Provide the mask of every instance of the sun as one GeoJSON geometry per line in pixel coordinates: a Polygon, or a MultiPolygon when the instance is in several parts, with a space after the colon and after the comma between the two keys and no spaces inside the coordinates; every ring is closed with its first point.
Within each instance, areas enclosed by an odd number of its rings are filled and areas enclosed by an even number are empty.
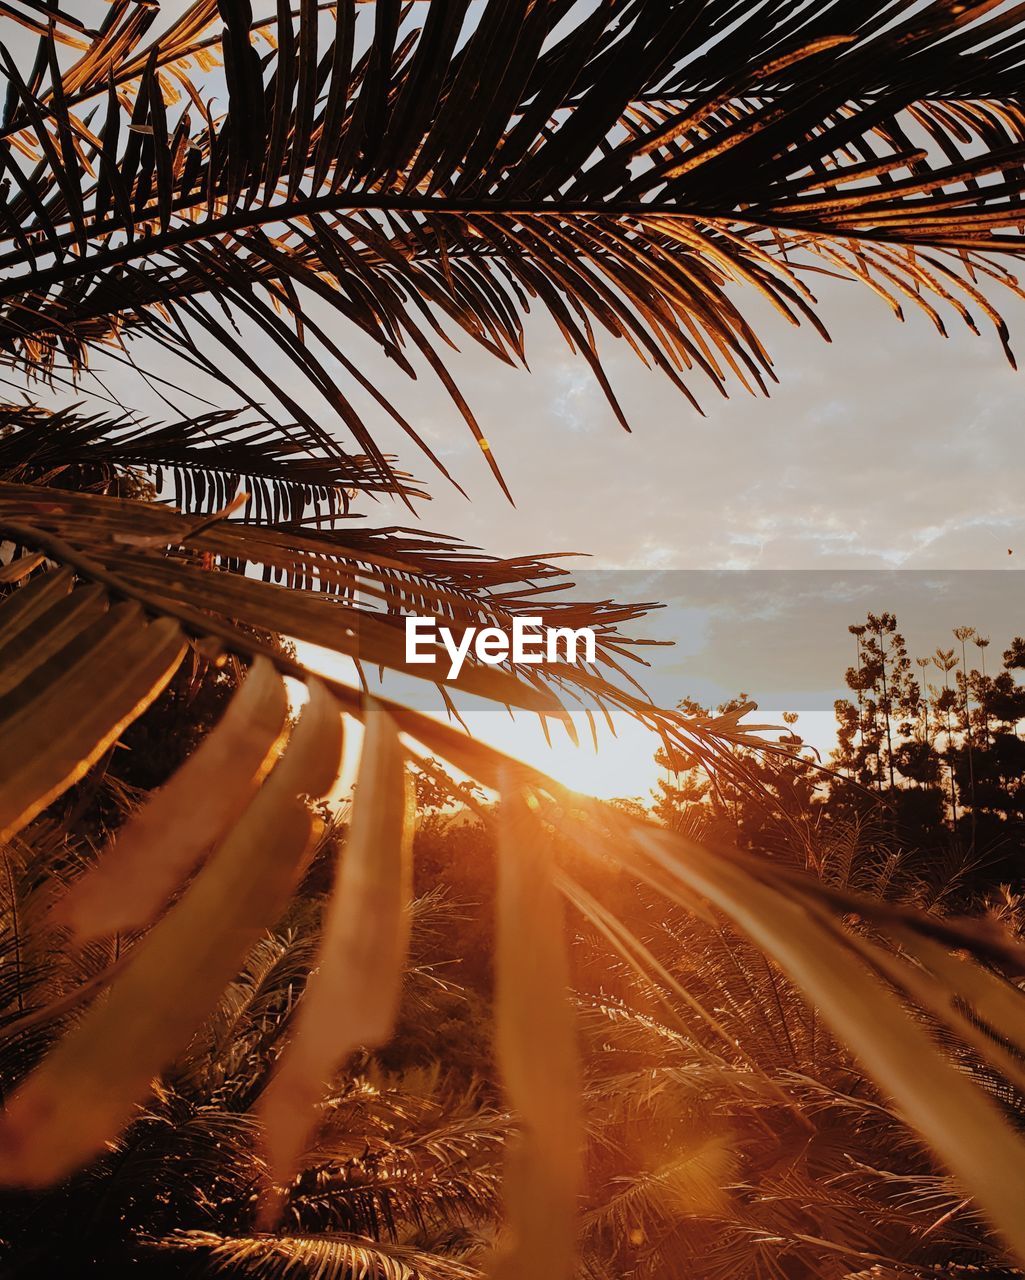
{"type": "MultiPolygon", "coordinates": [[[[647,802],[660,774],[653,760],[659,745],[658,735],[626,714],[612,712],[614,733],[599,716],[597,749],[585,713],[570,714],[579,740],[575,744],[565,726],[549,720],[550,743],[537,716],[524,710],[511,714],[505,707],[482,705],[481,699],[471,699],[472,706],[460,707],[460,714],[473,737],[544,772],[574,790],[603,799],[632,798],[647,802]]],[[[300,641],[295,643],[299,660],[311,670],[356,686],[359,681],[353,661],[344,655],[300,641]]],[[[390,674],[386,673],[382,687],[384,695],[397,697],[411,688],[411,678],[395,675],[393,693],[389,693],[390,674]]],[[[347,764],[339,784],[346,792],[351,781],[347,764]]],[[[359,754],[346,750],[347,762],[359,754]]],[[[440,709],[435,713],[440,720],[445,716],[440,709]]]]}

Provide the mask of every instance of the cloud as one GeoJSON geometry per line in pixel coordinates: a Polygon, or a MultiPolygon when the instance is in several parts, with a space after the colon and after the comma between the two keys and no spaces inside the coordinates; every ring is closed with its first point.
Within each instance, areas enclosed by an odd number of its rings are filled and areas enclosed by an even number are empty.
{"type": "MultiPolygon", "coordinates": [[[[1025,454],[1021,442],[1025,377],[1009,369],[995,336],[975,337],[957,328],[945,342],[921,316],[899,325],[877,298],[856,288],[828,282],[821,301],[834,343],[825,345],[807,325],[798,331],[769,317],[762,329],[781,380],[768,401],[737,388],[729,402],[694,380],[708,416],[700,418],[657,371],[646,370],[621,343],[606,342],[606,365],[635,431],[623,434],[589,375],[540,317],[527,322],[532,376],[496,366],[474,351],[457,360],[456,370],[509,479],[518,507],[509,509],[497,500],[469,442],[458,451],[460,479],[477,501],[472,507],[441,489],[426,518],[499,552],[516,553],[539,546],[589,550],[601,567],[886,567],[891,566],[998,567],[1008,546],[1025,545],[1020,495],[1025,485],[1025,454]]],[[[462,428],[426,385],[419,390],[432,422],[448,418],[452,434],[462,428]]],[[[1025,333],[1025,309],[1015,304],[1011,330],[1025,333]]]]}
{"type": "MultiPolygon", "coordinates": [[[[994,567],[1017,545],[1025,557],[1025,526],[1019,495],[1025,490],[1025,453],[1021,441],[1025,375],[1012,373],[993,334],[975,338],[953,320],[947,342],[914,310],[902,326],[876,296],[854,285],[826,280],[819,287],[821,311],[834,340],[826,345],[809,325],[792,327],[748,290],[735,293],[774,360],[779,380],[769,400],[734,385],[728,401],[697,374],[689,384],[706,411],[702,418],[657,370],[646,369],[623,340],[603,340],[604,363],[634,431],[622,431],[586,364],[569,351],[553,323],[538,313],[525,320],[529,371],[501,364],[463,337],[449,364],[508,481],[517,505],[508,505],[491,477],[479,447],[429,367],[412,383],[356,329],[343,332],[346,353],[408,418],[470,495],[470,503],[446,482],[369,395],[338,370],[340,385],[371,424],[382,446],[431,485],[435,501],[420,508],[422,522],[501,554],[565,550],[590,552],[597,567],[994,567]]],[[[143,362],[179,387],[194,387],[222,403],[232,403],[230,390],[201,380],[144,342],[136,344],[143,362]]],[[[311,407],[330,430],[332,415],[265,342],[253,349],[291,394],[311,407]]],[[[1008,297],[999,300],[1025,350],[1025,304],[1008,297]]],[[[138,379],[128,393],[123,370],[103,375],[135,405],[146,399],[138,379]]],[[[389,503],[365,509],[370,522],[391,523],[399,513],[389,503]]],[[[169,409],[154,397],[146,410],[165,417],[169,409]]],[[[339,341],[337,317],[322,317],[339,341]]]]}

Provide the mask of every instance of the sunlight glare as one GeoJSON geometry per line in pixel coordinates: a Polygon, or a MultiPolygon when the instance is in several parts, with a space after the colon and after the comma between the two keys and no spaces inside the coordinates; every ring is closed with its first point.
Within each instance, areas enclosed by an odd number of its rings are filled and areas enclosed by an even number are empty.
{"type": "MultiPolygon", "coordinates": [[[[586,716],[581,711],[572,717],[581,744],[575,746],[563,725],[550,721],[551,745],[546,740],[539,718],[523,710],[512,715],[503,707],[464,710],[459,709],[473,737],[531,765],[572,789],[603,799],[630,797],[648,803],[660,773],[653,760],[660,741],[656,734],[622,713],[613,713],[614,736],[602,716],[597,716],[598,748],[596,752],[586,716]]],[[[314,671],[354,686],[360,685],[353,660],[332,650],[296,641],[298,660],[314,671]]],[[[347,726],[345,763],[338,791],[348,792],[359,751],[354,751],[351,732],[360,726],[347,726]]]]}

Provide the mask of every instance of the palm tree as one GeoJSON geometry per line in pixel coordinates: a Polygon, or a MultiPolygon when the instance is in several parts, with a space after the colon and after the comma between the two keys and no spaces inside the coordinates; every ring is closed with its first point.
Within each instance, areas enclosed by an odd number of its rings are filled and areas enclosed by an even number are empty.
{"type": "MultiPolygon", "coordinates": [[[[598,949],[593,985],[578,997],[583,1026],[604,1051],[588,1056],[587,1103],[592,1126],[584,1223],[584,1255],[596,1275],[743,1280],[777,1275],[800,1280],[857,1274],[868,1264],[887,1274],[917,1276],[940,1270],[1008,1274],[1005,1257],[956,1184],[935,1165],[897,1111],[873,1089],[859,1062],[810,1014],[794,988],[756,950],[720,923],[659,911],[650,899],[642,912],[648,941],[665,977],[640,976],[623,963],[613,973],[598,949]],[[682,981],[714,1019],[686,1009],[671,999],[671,980],[682,981]]],[[[874,851],[831,849],[823,859],[826,883],[887,881],[874,851]]],[[[997,1088],[1008,1111],[1021,1123],[1023,1096],[997,1084],[983,1062],[964,1052],[959,1065],[984,1088],[997,1088]]],[[[886,884],[887,898],[898,899],[910,885],[886,884]]]]}
{"type": "MultiPolygon", "coordinates": [[[[483,1028],[474,1029],[465,993],[436,975],[437,933],[446,931],[459,909],[438,889],[416,901],[410,963],[403,979],[403,1018],[398,1041],[385,1056],[362,1055],[338,1080],[325,1102],[322,1124],[290,1187],[279,1234],[252,1235],[253,1206],[266,1174],[253,1107],[273,1073],[316,952],[330,868],[344,831],[331,825],[320,840],[299,891],[283,918],[261,938],[187,1047],[164,1074],[160,1088],[117,1141],[83,1172],[36,1196],[7,1191],[0,1197],[0,1265],[14,1278],[67,1268],[82,1276],[143,1272],[160,1276],[192,1275],[197,1257],[240,1275],[273,1275],[284,1259],[294,1267],[316,1256],[324,1275],[463,1279],[480,1274],[472,1259],[480,1255],[500,1211],[501,1152],[510,1124],[480,1071],[486,1059],[483,1028]],[[430,1029],[445,1019],[458,1020],[465,1043],[465,1062],[441,1065],[421,1047],[431,1043],[430,1029]]],[[[31,843],[8,853],[0,886],[0,961],[13,1007],[47,1012],[27,1032],[0,1041],[0,1087],[6,1095],[66,1026],[60,997],[74,993],[85,972],[102,968],[106,941],[75,960],[38,906],[47,881],[88,860],[84,836],[69,836],[68,823],[36,825],[31,843]]]]}
{"type": "Polygon", "coordinates": [[[528,613],[600,629],[597,669],[560,667],[537,676],[468,664],[457,687],[556,717],[574,697],[642,716],[673,749],[704,755],[745,737],[735,719],[697,726],[645,702],[624,667],[637,608],[539,596],[556,570],[534,558],[499,561],[422,532],[351,525],[347,503],[360,494],[412,504],[421,487],[382,451],[356,399],[369,399],[445,474],[413,425],[345,349],[346,325],[409,376],[426,367],[441,381],[503,488],[495,451],[445,364],[453,332],[507,363],[523,362],[527,307],[547,311],[625,420],[601,364],[599,334],[622,339],[696,403],[695,380],[764,392],[776,374],[737,297],[767,300],[788,320],[820,326],[809,281],[823,271],[867,284],[898,314],[917,306],[943,331],[945,312],[1008,337],[990,293],[1018,292],[1025,121],[1017,96],[1022,35],[1014,8],[939,0],[895,17],[889,1],[766,4],[545,0],[300,4],[255,16],[246,0],[198,0],[169,22],[154,5],[115,0],[98,25],[41,0],[15,0],[3,17],[21,42],[3,53],[8,89],[2,125],[0,340],[9,372],[84,396],[90,359],[128,363],[160,396],[202,374],[235,401],[161,424],[106,413],[94,391],[82,405],[11,401],[0,440],[0,531],[12,548],[0,632],[5,651],[0,728],[11,763],[0,780],[0,838],[8,842],[96,763],[165,687],[187,654],[240,661],[250,672],[219,726],[54,909],[79,943],[150,928],[70,997],[70,1031],[10,1098],[0,1138],[0,1178],[25,1185],[56,1180],[111,1141],[285,907],[315,831],[309,803],[336,779],[344,714],[368,724],[355,811],[319,958],[265,1117],[271,1158],[265,1222],[272,1222],[327,1077],[349,1050],[388,1037],[405,948],[409,871],[408,740],[503,793],[499,840],[498,1041],[508,1097],[526,1136],[511,1170],[511,1232],[499,1274],[567,1274],[572,1258],[577,1083],[557,921],[561,895],[574,891],[548,849],[556,831],[652,883],[690,911],[711,900],[788,971],[1024,1256],[1018,1197],[1025,1148],[1001,1114],[933,1045],[904,1005],[914,999],[1013,1072],[1006,1044],[1022,1044],[1016,992],[948,954],[948,945],[1020,964],[1018,947],[973,927],[923,921],[706,849],[583,801],[429,717],[335,681],[319,683],[266,633],[325,643],[367,665],[401,668],[401,614],[427,611],[462,626],[528,613]],[[901,938],[912,963],[891,963],[841,925],[852,909],[901,938]],[[311,698],[276,765],[287,712],[281,676],[304,680],[311,698]],[[180,511],[161,502],[172,477],[180,511]]]}

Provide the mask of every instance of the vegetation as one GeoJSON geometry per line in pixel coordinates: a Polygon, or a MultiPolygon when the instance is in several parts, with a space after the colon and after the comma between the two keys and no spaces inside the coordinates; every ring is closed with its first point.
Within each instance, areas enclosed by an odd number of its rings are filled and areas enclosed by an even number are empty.
{"type": "MultiPolygon", "coordinates": [[[[809,868],[819,865],[818,843],[852,837],[915,853],[924,862],[941,865],[952,858],[975,868],[978,882],[1020,884],[1025,792],[1021,789],[1025,751],[1019,733],[1025,717],[1025,689],[1018,674],[1025,666],[1025,639],[1014,637],[998,662],[984,663],[990,640],[966,625],[951,631],[957,646],[911,661],[894,613],[868,614],[866,622],[849,627],[857,646],[857,662],[844,673],[853,697],[836,702],[837,744],[828,762],[819,762],[796,731],[799,716],[785,713],[788,730],[779,735],[773,752],[743,746],[728,770],[708,770],[697,759],[662,749],[655,759],[664,771],[653,810],[666,825],[772,855],[801,848],[809,868]]],[[[701,721],[733,716],[753,706],[743,693],[712,712],[686,699],[680,709],[701,721]]]]}
{"type": "MultiPolygon", "coordinates": [[[[175,15],[129,0],[73,11],[36,0],[4,6],[6,99],[0,126],[0,354],[17,391],[0,416],[0,742],[0,828],[5,880],[0,1184],[10,1188],[2,1238],[14,1265],[222,1266],[256,1274],[570,1276],[584,1198],[582,1263],[596,1275],[694,1258],[763,1275],[854,1262],[853,1241],[833,1247],[805,1197],[843,1172],[811,1141],[785,1170],[795,1189],[753,1209],[713,1189],[733,1177],[768,1187],[764,1145],[698,1127],[675,1048],[704,1066],[711,1048],[693,1031],[656,1062],[677,1072],[640,1100],[642,1126],[665,1137],[654,1161],[581,1159],[588,1100],[610,1091],[578,1044],[570,987],[591,1012],[615,1006],[584,983],[561,916],[568,902],[645,993],[657,988],[678,1021],[720,1028],[716,1088],[744,1073],[715,1005],[720,927],[748,939],[724,949],[761,984],[734,1011],[776,998],[773,1049],[795,1044],[787,1068],[745,1049],[772,1101],[752,1119],[786,1146],[782,1076],[825,1052],[829,1113],[853,1145],[863,1100],[847,1105],[851,1052],[907,1146],[879,1151],[842,1191],[890,1223],[855,1264],[919,1266],[944,1247],[971,1266],[998,1256],[976,1212],[1025,1260],[1017,1093],[1025,1042],[1014,930],[914,911],[575,795],[441,722],[337,680],[316,681],[278,636],[325,645],[367,667],[402,668],[402,615],[431,612],[455,630],[529,614],[599,630],[596,664],[517,671],[467,663],[443,704],[470,692],[557,720],[573,705],[630,712],[660,733],[668,758],[698,758],[720,776],[745,777],[738,714],[701,718],[650,706],[627,675],[644,606],[560,597],[560,569],[531,557],[497,560],[442,535],[352,519],[372,500],[416,507],[425,487],[378,444],[387,423],[446,477],[448,473],[399,405],[391,374],[438,377],[503,489],[497,454],[445,364],[456,337],[507,364],[525,362],[527,310],[548,313],[627,425],[601,363],[603,343],[621,338],[697,405],[696,383],[764,392],[776,374],[747,313],[766,301],[788,321],[820,327],[810,283],[824,269],[933,319],[987,320],[1011,352],[994,298],[1018,294],[1025,121],[1017,95],[1023,34],[1015,6],[935,0],[895,16],[889,0],[694,4],[352,0],[255,12],[246,0],[197,0],[175,15]],[[445,786],[429,755],[501,797],[482,813],[493,870],[494,1071],[435,1076],[420,1044],[445,1001],[431,987],[418,1030],[395,1020],[424,975],[409,903],[417,878],[410,764],[445,786]],[[365,725],[354,805],[341,842],[323,814],[353,719],[365,725]],[[168,421],[150,421],[104,391],[100,365],[168,405],[168,421]],[[941,1212],[902,1246],[895,1237],[932,1186],[941,1212]],[[498,1212],[493,1157],[508,1125],[502,1205],[498,1212]],[[184,704],[191,727],[167,751],[169,715],[184,704]],[[306,684],[307,702],[292,716],[284,676],[306,684]],[[664,904],[634,914],[625,885],[664,904]],[[354,359],[352,337],[378,351],[379,364],[354,359]],[[682,1197],[686,1223],[661,1233],[682,1197]]],[[[873,726],[850,740],[852,781],[896,791],[900,711],[910,678],[882,625],[859,643],[873,726]]],[[[964,826],[955,652],[924,739],[951,777],[951,828],[964,826]]],[[[969,822],[980,839],[989,737],[961,651],[969,822]]],[[[650,1011],[629,1006],[616,1035],[635,1023],[658,1037],[650,1011]]],[[[610,1108],[604,1139],[618,1145],[630,1117],[610,1108]]],[[[650,1073],[637,1040],[623,1069],[650,1073]]]]}
{"type": "MultiPolygon", "coordinates": [[[[230,1276],[294,1274],[477,1278],[501,1223],[500,1168],[512,1130],[492,1058],[494,924],[481,905],[494,899],[494,845],[487,826],[450,802],[437,770],[420,776],[415,922],[397,1032],[387,1047],[352,1058],[325,1100],[321,1124],[290,1189],[278,1233],[254,1231],[256,1204],[266,1172],[254,1111],[281,1052],[314,956],[345,818],[328,828],[284,918],[259,942],[183,1055],[164,1072],[159,1090],[107,1155],[51,1192],[8,1193],[1,1202],[7,1264],[15,1277],[73,1266],[77,1274],[193,1275],[199,1265],[230,1276]]],[[[566,930],[582,1053],[584,1111],[588,1135],[581,1213],[582,1273],[646,1277],[842,1277],[871,1264],[901,1276],[1016,1274],[992,1232],[896,1109],[777,968],[718,917],[696,918],[612,869],[596,867],[567,851],[567,864],[580,879],[566,930]]],[[[825,886],[939,912],[988,909],[1016,937],[1023,926],[1018,898],[973,884],[969,862],[958,879],[947,862],[886,846],[883,823],[854,840],[819,821],[815,862],[825,886]]],[[[20,959],[3,956],[12,1004],[49,1010],[82,980],[59,936],[23,922],[37,920],[35,881],[26,860],[4,896],[6,940],[20,942],[20,959]]],[[[31,871],[60,876],[104,806],[79,799],[66,814],[37,824],[31,871]]],[[[30,1036],[4,1040],[0,1069],[5,1092],[62,1031],[60,1015],[38,1023],[30,1036]]],[[[1025,1100],[971,1050],[961,1049],[958,1064],[1020,1124],[1025,1100]]],[[[761,855],[789,869],[798,856],[793,842],[761,855]]],[[[160,704],[136,723],[157,730],[164,715],[160,704]]],[[[121,788],[108,773],[99,790],[121,788]]]]}
{"type": "Polygon", "coordinates": [[[1017,728],[1025,716],[1025,692],[1015,676],[1025,665],[1025,641],[1017,636],[987,674],[984,657],[991,641],[967,625],[953,629],[951,647],[915,660],[922,678],[916,678],[893,614],[869,615],[865,629],[853,628],[858,646],[858,666],[847,672],[847,682],[857,699],[837,706],[841,729],[836,765],[847,778],[886,797],[893,823],[901,830],[910,829],[915,843],[939,843],[947,830],[968,849],[992,857],[1002,845],[1006,859],[1022,834],[1024,755],[1017,728]]]}
{"type": "MultiPolygon", "coordinates": [[[[289,910],[258,942],[190,1044],[164,1072],[159,1088],[122,1137],[86,1170],[45,1193],[8,1192],[0,1203],[5,1274],[28,1276],[63,1269],[82,1275],[193,1275],[197,1257],[241,1254],[267,1174],[253,1110],[277,1061],[316,950],[333,861],[343,828],[327,828],[289,910]]],[[[356,1061],[325,1103],[322,1123],[284,1206],[280,1233],[252,1246],[236,1274],[273,1274],[274,1262],[294,1265],[305,1247],[332,1266],[328,1274],[418,1274],[459,1277],[479,1273],[459,1260],[480,1248],[481,1230],[498,1219],[501,1148],[509,1123],[494,1092],[477,1074],[488,1048],[482,1019],[467,1017],[472,999],[445,980],[447,957],[440,943],[456,910],[439,889],[417,901],[410,966],[404,983],[403,1018],[385,1054],[356,1061]]],[[[109,945],[93,947],[75,961],[54,931],[24,923],[38,917],[41,873],[60,878],[82,853],[82,827],[72,836],[67,819],[40,823],[30,862],[8,855],[4,915],[5,1003],[52,1013],[23,1035],[3,1041],[0,1077],[5,1095],[66,1027],[59,1002],[109,961],[109,945]]]]}

